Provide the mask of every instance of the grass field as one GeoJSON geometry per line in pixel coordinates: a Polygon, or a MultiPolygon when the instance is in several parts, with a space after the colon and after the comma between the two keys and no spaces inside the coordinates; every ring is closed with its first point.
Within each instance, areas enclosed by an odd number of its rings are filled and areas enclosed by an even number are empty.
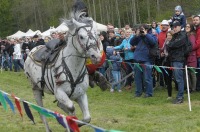
{"type": "MultiPolygon", "coordinates": [[[[115,92],[110,94],[109,90],[103,92],[97,87],[93,88],[89,88],[88,91],[89,106],[92,119],[91,124],[95,125],[108,130],[112,129],[130,132],[200,132],[200,93],[195,93],[191,94],[192,111],[190,112],[188,108],[187,94],[185,94],[185,100],[183,104],[177,105],[172,104],[171,101],[166,100],[167,96],[167,90],[164,88],[157,88],[154,92],[154,97],[150,98],[133,98],[134,92],[132,91],[125,91],[124,89],[122,93],[115,92]]],[[[35,126],[32,123],[24,113],[24,119],[20,118],[19,113],[13,114],[11,110],[5,111],[1,105],[0,108],[0,132],[44,132],[45,130],[44,126],[40,119],[38,114],[35,110],[31,109],[36,122],[35,126]]],[[[0,73],[0,89],[4,91],[10,93],[14,93],[18,97],[22,99],[26,100],[35,104],[35,102],[29,82],[26,78],[23,73],[5,72],[0,73]]],[[[56,105],[53,101],[55,100],[54,96],[45,94],[44,101],[45,107],[54,111],[64,114],[56,105]]],[[[56,119],[52,118],[48,118],[48,121],[53,132],[63,132],[65,131],[63,127],[57,123],[56,119]]],[[[81,132],[92,132],[95,130],[88,126],[84,126],[80,128],[81,132]]],[[[76,103],[75,105],[77,112],[77,117],[81,120],[82,115],[76,103]]],[[[177,92],[174,90],[173,93],[174,98],[177,92]]]]}

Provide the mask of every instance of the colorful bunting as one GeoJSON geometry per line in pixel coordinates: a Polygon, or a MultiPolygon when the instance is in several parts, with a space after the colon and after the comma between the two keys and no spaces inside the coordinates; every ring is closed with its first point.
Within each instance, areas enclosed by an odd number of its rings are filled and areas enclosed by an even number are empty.
{"type": "Polygon", "coordinates": [[[0,101],[3,106],[3,107],[7,112],[7,107],[6,102],[3,96],[3,94],[0,90],[0,101]]]}
{"type": "Polygon", "coordinates": [[[12,102],[5,93],[4,96],[4,97],[7,102],[9,105],[13,113],[15,113],[15,111],[14,106],[12,102]]]}
{"type": "MultiPolygon", "coordinates": [[[[80,132],[79,128],[77,124],[78,123],[82,123],[93,128],[95,131],[96,132],[120,132],[122,131],[110,130],[109,131],[102,128],[97,127],[87,123],[80,121],[74,116],[68,116],[66,117],[56,112],[53,112],[44,108],[41,107],[33,104],[26,101],[19,100],[21,99],[17,97],[16,98],[14,94],[9,95],[14,98],[15,102],[15,104],[22,118],[23,116],[21,106],[19,101],[22,101],[23,103],[24,108],[26,113],[30,120],[32,120],[35,125],[35,123],[34,118],[30,109],[29,106],[30,104],[30,106],[41,114],[47,117],[53,117],[57,119],[58,123],[62,125],[67,131],[74,132],[80,132]],[[69,129],[70,127],[70,131],[69,129]]],[[[6,101],[9,104],[13,112],[15,113],[14,106],[10,99],[6,96],[10,94],[5,94],[0,91],[0,102],[6,106],[6,101]]]]}
{"type": "Polygon", "coordinates": [[[11,94],[11,95],[14,99],[15,100],[15,104],[19,112],[21,117],[23,118],[23,116],[21,106],[19,100],[17,99],[16,98],[14,94],[11,94]]]}
{"type": "Polygon", "coordinates": [[[71,128],[73,132],[80,132],[79,128],[77,124],[73,119],[77,119],[76,120],[78,119],[74,116],[67,116],[66,119],[70,128],[71,128]]]}
{"type": "Polygon", "coordinates": [[[34,118],[30,109],[27,103],[23,101],[23,105],[26,113],[30,120],[32,120],[35,125],[35,123],[34,118]]]}

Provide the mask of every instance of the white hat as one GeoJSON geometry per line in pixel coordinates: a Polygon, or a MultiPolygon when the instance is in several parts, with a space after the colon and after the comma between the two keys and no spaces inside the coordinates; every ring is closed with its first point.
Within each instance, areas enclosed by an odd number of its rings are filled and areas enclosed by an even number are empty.
{"type": "Polygon", "coordinates": [[[167,20],[163,20],[161,23],[161,25],[169,25],[168,21],[167,20]]]}

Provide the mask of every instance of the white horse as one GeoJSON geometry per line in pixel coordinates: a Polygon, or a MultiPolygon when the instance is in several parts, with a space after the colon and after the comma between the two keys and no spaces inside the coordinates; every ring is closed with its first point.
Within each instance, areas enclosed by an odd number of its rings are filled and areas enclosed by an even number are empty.
{"type": "MultiPolygon", "coordinates": [[[[77,13],[69,20],[64,21],[69,28],[68,34],[69,33],[68,37],[67,46],[60,50],[58,57],[54,64],[46,67],[44,78],[45,82],[45,86],[46,87],[42,88],[40,83],[42,74],[42,68],[40,64],[34,60],[33,56],[30,56],[39,50],[42,46],[35,47],[30,53],[26,60],[24,65],[25,73],[33,84],[33,91],[36,101],[39,106],[43,106],[42,99],[42,92],[50,93],[54,94],[60,108],[70,115],[75,115],[75,109],[73,101],[76,101],[79,105],[83,114],[83,121],[89,123],[91,119],[88,107],[88,101],[86,91],[89,86],[89,79],[86,68],[85,64],[86,58],[90,57],[90,58],[95,65],[101,61],[101,54],[100,50],[98,46],[98,42],[96,24],[92,19],[93,18],[85,17],[81,16],[81,13],[77,13]]],[[[41,115],[41,119],[42,119],[44,123],[46,128],[46,132],[50,131],[48,124],[44,116],[41,115]]]]}

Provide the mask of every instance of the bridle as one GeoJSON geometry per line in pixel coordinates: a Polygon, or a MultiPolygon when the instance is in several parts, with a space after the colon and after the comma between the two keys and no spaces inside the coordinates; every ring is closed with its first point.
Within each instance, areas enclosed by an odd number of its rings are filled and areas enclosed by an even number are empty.
{"type": "Polygon", "coordinates": [[[76,29],[74,34],[70,34],[72,35],[72,44],[77,51],[79,50],[75,47],[74,42],[74,40],[73,42],[75,36],[78,36],[76,37],[79,44],[85,53],[91,48],[94,48],[92,49],[97,50],[97,47],[99,50],[99,44],[97,40],[94,36],[91,31],[93,27],[93,25],[92,24],[88,25],[85,25],[80,27],[76,29]],[[80,37],[78,34],[78,33],[80,29],[84,29],[87,33],[88,37],[86,44],[86,46],[83,46],[85,45],[81,42],[80,37]],[[89,44],[89,40],[92,39],[96,42],[93,44],[89,44]],[[91,27],[90,30],[87,30],[86,27],[91,27]]]}

